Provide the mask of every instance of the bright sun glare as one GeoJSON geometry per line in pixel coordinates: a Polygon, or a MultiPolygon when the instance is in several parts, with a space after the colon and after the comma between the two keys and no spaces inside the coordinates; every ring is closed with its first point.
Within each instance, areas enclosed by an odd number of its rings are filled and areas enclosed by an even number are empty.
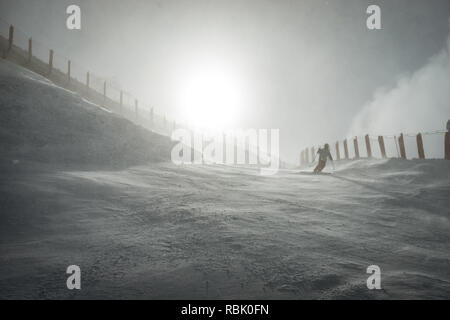
{"type": "Polygon", "coordinates": [[[239,85],[236,78],[227,68],[219,66],[204,66],[187,74],[181,89],[179,100],[182,115],[189,125],[196,128],[215,129],[222,129],[232,127],[236,122],[239,115],[239,106],[241,102],[241,97],[239,85]]]}

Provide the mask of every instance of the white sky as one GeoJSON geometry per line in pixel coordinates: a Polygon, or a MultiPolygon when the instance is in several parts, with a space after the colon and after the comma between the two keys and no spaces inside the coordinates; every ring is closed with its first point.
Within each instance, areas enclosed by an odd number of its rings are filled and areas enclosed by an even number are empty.
{"type": "MultiPolygon", "coordinates": [[[[155,107],[156,112],[178,119],[183,116],[181,101],[192,82],[207,70],[216,68],[227,80],[226,97],[235,102],[233,125],[244,128],[279,128],[282,157],[295,162],[301,147],[344,138],[358,113],[369,102],[380,87],[394,88],[398,79],[413,73],[427,64],[429,59],[444,48],[449,32],[450,0],[418,1],[326,1],[248,0],[139,1],[99,0],[92,1],[40,0],[0,0],[0,18],[14,24],[35,39],[51,46],[56,52],[77,61],[94,72],[114,80],[155,107]],[[68,4],[80,4],[82,11],[82,31],[70,31],[65,28],[65,9],[68,4]],[[366,9],[369,4],[379,4],[382,10],[382,31],[369,31],[366,27],[366,9]]],[[[223,94],[210,86],[205,103],[223,94]]],[[[228,102],[221,96],[220,103],[228,102]]]]}

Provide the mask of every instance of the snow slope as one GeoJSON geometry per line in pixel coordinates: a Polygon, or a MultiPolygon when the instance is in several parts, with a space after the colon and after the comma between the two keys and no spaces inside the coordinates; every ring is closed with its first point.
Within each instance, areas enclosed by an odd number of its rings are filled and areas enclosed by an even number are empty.
{"type": "Polygon", "coordinates": [[[196,299],[400,299],[413,298],[446,299],[450,298],[450,161],[365,160],[339,163],[333,175],[302,175],[292,170],[281,170],[278,175],[263,178],[256,169],[218,166],[176,166],[168,162],[147,162],[154,157],[137,150],[141,165],[131,167],[128,158],[119,153],[125,150],[135,151],[144,142],[152,146],[160,137],[148,136],[126,122],[48,83],[25,72],[19,76],[12,66],[1,62],[1,144],[3,161],[0,167],[0,298],[79,299],[112,298],[159,299],[191,298],[196,299]],[[82,268],[82,288],[79,292],[66,289],[66,267],[75,264],[82,268]],[[366,268],[377,264],[381,269],[381,290],[368,290],[366,268]],[[106,160],[117,146],[115,153],[127,167],[120,170],[106,160]],[[45,101],[65,101],[76,104],[58,103],[62,111],[51,108],[45,101]],[[94,140],[95,148],[89,149],[81,138],[87,136],[94,140]],[[117,133],[121,126],[129,129],[126,139],[117,133]],[[47,114],[43,119],[31,107],[38,106],[47,114]],[[43,142],[49,144],[50,156],[41,150],[43,142]],[[93,165],[88,168],[79,165],[80,158],[93,165]],[[74,141],[69,144],[59,143],[59,139],[66,141],[71,134],[74,141]],[[58,132],[68,133],[54,141],[58,132]],[[85,154],[90,149],[96,156],[85,154]],[[136,145],[128,150],[127,143],[136,145]]]}
{"type": "Polygon", "coordinates": [[[171,147],[170,139],[150,132],[114,114],[102,107],[91,103],[76,94],[56,86],[43,77],[2,59],[0,65],[0,161],[7,163],[13,161],[30,161],[44,163],[52,167],[59,166],[77,168],[83,167],[87,168],[100,167],[122,168],[127,166],[169,159],[171,147]]]}
{"type": "Polygon", "coordinates": [[[139,299],[180,298],[281,298],[294,299],[345,298],[357,299],[450,298],[450,225],[449,220],[450,162],[389,160],[344,164],[331,176],[306,176],[284,171],[273,177],[261,177],[256,170],[219,167],[178,167],[165,163],[138,167],[122,171],[73,171],[16,175],[1,187],[0,298],[135,298],[139,299]],[[65,268],[72,264],[80,265],[83,277],[81,292],[65,290],[65,268]],[[383,291],[369,291],[366,286],[366,267],[375,264],[381,267],[383,291]]]}

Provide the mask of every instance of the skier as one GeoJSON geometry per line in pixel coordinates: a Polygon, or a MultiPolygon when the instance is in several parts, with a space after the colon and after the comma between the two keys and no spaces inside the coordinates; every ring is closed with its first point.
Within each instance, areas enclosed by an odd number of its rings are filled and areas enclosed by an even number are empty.
{"type": "Polygon", "coordinates": [[[314,170],[314,173],[319,173],[325,168],[327,161],[328,157],[332,162],[334,167],[333,159],[329,150],[329,145],[327,144],[325,144],[324,148],[319,148],[319,151],[318,149],[317,154],[319,154],[319,160],[318,164],[314,170]]]}

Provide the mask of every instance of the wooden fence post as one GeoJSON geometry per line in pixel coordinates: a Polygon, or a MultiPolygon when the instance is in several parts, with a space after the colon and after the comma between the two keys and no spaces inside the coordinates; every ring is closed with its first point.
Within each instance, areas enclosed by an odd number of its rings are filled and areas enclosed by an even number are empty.
{"type": "Polygon", "coordinates": [[[348,160],[349,160],[349,155],[348,148],[347,139],[345,139],[343,143],[344,145],[344,149],[345,159],[348,160]]]}
{"type": "Polygon", "coordinates": [[[48,62],[49,68],[49,74],[53,73],[52,72],[53,66],[53,61],[54,51],[51,49],[49,52],[49,64],[48,62]]]}
{"type": "Polygon", "coordinates": [[[387,158],[386,153],[386,151],[384,141],[384,137],[382,136],[378,136],[378,140],[381,154],[382,158],[387,158]]]}
{"type": "Polygon", "coordinates": [[[403,133],[401,133],[399,138],[398,139],[400,152],[401,158],[406,159],[406,155],[404,141],[404,137],[403,133]]]}
{"type": "Polygon", "coordinates": [[[425,159],[424,147],[423,146],[423,141],[421,133],[418,133],[416,137],[418,150],[419,159],[425,159]]]}
{"type": "Polygon", "coordinates": [[[32,57],[32,38],[29,38],[28,45],[28,63],[31,63],[32,57]]]}
{"type": "Polygon", "coordinates": [[[90,74],[91,73],[87,72],[86,77],[86,88],[89,89],[90,81],[90,74]]]}
{"type": "Polygon", "coordinates": [[[338,160],[339,162],[340,158],[340,153],[339,146],[339,142],[336,142],[336,160],[338,160]]]}
{"type": "Polygon", "coordinates": [[[69,83],[71,79],[71,62],[72,61],[68,60],[68,71],[67,73],[69,83]]]}
{"type": "Polygon", "coordinates": [[[8,47],[8,53],[12,50],[14,35],[14,26],[12,25],[10,25],[9,30],[8,47]]]}
{"type": "Polygon", "coordinates": [[[450,160],[450,132],[446,132],[445,135],[445,158],[446,160],[450,160]]]}
{"type": "Polygon", "coordinates": [[[356,136],[354,139],[355,158],[355,159],[359,159],[360,157],[359,151],[358,140],[356,136]]]}
{"type": "Polygon", "coordinates": [[[372,152],[371,148],[370,139],[369,135],[367,134],[365,137],[366,146],[368,158],[372,158],[372,152]]]}
{"type": "Polygon", "coordinates": [[[311,156],[312,162],[315,162],[316,152],[315,154],[315,149],[313,146],[311,149],[311,156]]]}
{"type": "Polygon", "coordinates": [[[447,132],[445,134],[445,158],[446,160],[450,160],[450,120],[448,120],[447,125],[447,132]]]}

